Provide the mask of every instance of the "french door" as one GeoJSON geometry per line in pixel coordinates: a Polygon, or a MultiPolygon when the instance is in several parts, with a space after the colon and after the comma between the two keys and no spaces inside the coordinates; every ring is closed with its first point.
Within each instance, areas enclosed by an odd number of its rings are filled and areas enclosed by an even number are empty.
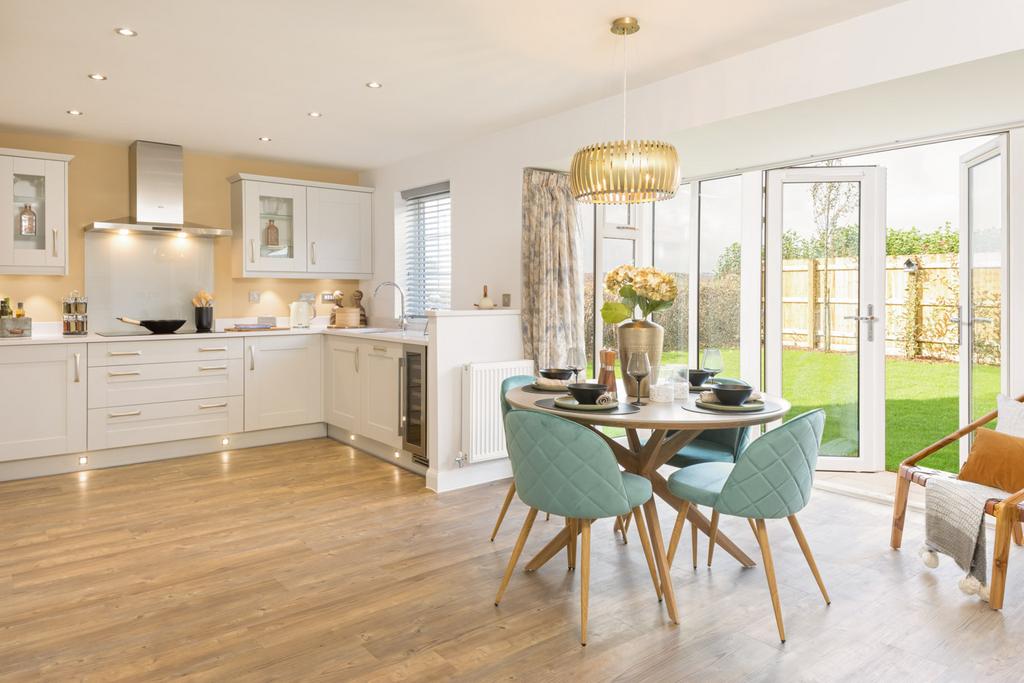
{"type": "Polygon", "coordinates": [[[821,166],[773,170],[767,173],[765,255],[765,386],[768,393],[785,396],[793,405],[790,417],[821,407],[828,415],[817,468],[830,470],[881,471],[885,465],[885,168],[821,166]]]}
{"type": "MultiPolygon", "coordinates": [[[[960,423],[965,425],[996,408],[996,397],[993,392],[993,374],[1001,375],[1003,342],[1007,337],[1005,306],[1008,270],[1005,266],[1007,238],[1007,169],[1006,136],[1000,135],[990,141],[964,154],[960,159],[960,253],[959,257],[960,279],[959,315],[955,320],[959,328],[960,350],[960,423]]],[[[965,462],[971,445],[971,439],[960,439],[960,463],[965,462]]],[[[1001,378],[1000,385],[1006,387],[1005,378],[1001,378]]]]}

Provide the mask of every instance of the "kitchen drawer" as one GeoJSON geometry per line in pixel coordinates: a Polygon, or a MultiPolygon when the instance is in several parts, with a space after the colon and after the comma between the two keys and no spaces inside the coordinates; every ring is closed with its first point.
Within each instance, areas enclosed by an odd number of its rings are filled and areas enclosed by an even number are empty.
{"type": "Polygon", "coordinates": [[[155,340],[149,339],[141,340],[95,343],[89,343],[89,367],[130,365],[192,361],[204,361],[234,359],[241,359],[243,355],[243,338],[214,338],[212,339],[155,340]]]}
{"type": "Polygon", "coordinates": [[[242,396],[224,398],[167,402],[161,403],[90,409],[88,416],[88,449],[93,450],[121,447],[241,432],[243,427],[243,409],[242,396]]]}
{"type": "Polygon", "coordinates": [[[97,408],[243,395],[243,371],[241,359],[229,359],[223,360],[205,359],[200,361],[93,367],[89,369],[89,408],[97,408]]]}

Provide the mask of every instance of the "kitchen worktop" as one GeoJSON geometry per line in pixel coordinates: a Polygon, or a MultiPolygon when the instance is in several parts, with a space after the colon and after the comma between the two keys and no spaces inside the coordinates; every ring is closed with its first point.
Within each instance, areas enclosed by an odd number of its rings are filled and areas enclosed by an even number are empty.
{"type": "Polygon", "coordinates": [[[430,339],[419,330],[402,332],[396,329],[376,328],[329,329],[322,326],[265,331],[251,330],[235,332],[186,333],[162,335],[144,333],[136,336],[103,336],[95,333],[79,336],[63,336],[60,332],[60,323],[37,323],[30,338],[18,337],[0,338],[0,346],[52,344],[139,342],[158,340],[186,339],[207,339],[252,336],[269,336],[323,334],[329,336],[338,336],[377,341],[427,346],[430,339]]]}

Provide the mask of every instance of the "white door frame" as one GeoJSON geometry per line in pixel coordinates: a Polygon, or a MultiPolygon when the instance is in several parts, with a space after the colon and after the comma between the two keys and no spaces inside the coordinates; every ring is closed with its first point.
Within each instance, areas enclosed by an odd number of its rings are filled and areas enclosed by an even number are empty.
{"type": "Polygon", "coordinates": [[[782,249],[783,187],[785,183],[856,182],[860,183],[860,275],[859,280],[860,316],[874,316],[875,320],[859,323],[859,457],[819,456],[818,469],[850,471],[882,471],[885,467],[885,253],[886,177],[884,168],[835,166],[775,169],[767,173],[765,271],[765,378],[767,393],[782,394],[782,249]]]}
{"type": "MultiPolygon", "coordinates": [[[[1010,319],[1008,301],[1010,290],[1008,211],[1008,170],[1007,135],[1002,134],[960,156],[959,193],[959,234],[960,314],[957,319],[960,339],[959,402],[960,425],[965,426],[975,419],[972,415],[973,381],[973,328],[976,320],[971,309],[972,303],[970,197],[969,173],[972,168],[993,159],[999,159],[1001,190],[1000,220],[1003,233],[1001,261],[1000,340],[1000,391],[1006,394],[1009,382],[1008,339],[1010,319]]],[[[961,467],[967,459],[973,438],[959,439],[959,459],[961,467]]]]}

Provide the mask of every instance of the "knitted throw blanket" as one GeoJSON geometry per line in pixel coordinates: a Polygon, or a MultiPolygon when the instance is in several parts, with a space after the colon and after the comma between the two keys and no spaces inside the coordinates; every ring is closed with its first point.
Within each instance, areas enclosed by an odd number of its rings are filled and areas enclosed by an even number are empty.
{"type": "Polygon", "coordinates": [[[975,577],[982,586],[987,585],[987,570],[986,537],[984,525],[984,509],[988,499],[1005,497],[1005,491],[969,482],[941,477],[933,477],[927,481],[925,494],[926,524],[926,546],[931,550],[948,555],[970,576],[975,577]]]}

